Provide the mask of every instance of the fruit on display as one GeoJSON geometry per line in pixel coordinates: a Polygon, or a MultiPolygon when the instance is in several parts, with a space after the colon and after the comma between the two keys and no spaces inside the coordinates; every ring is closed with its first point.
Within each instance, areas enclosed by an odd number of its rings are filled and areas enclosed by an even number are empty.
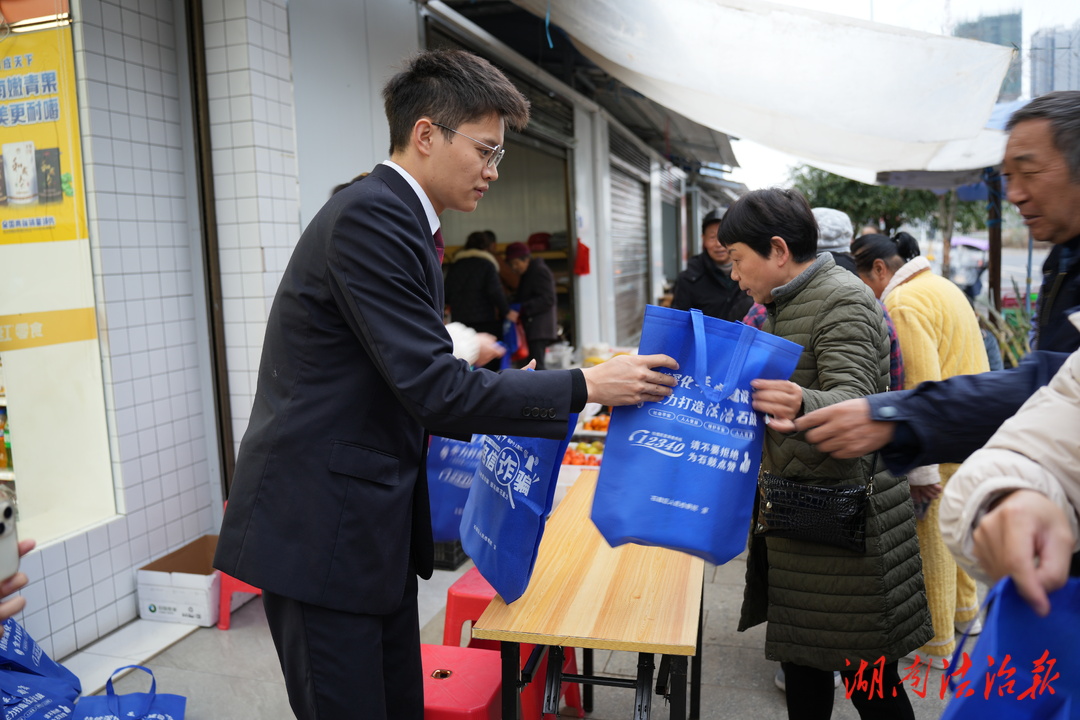
{"type": "Polygon", "coordinates": [[[573,442],[568,445],[563,459],[562,464],[573,465],[580,465],[599,466],[604,447],[603,441],[598,440],[590,442],[573,442]]]}
{"type": "Polygon", "coordinates": [[[583,422],[582,428],[586,430],[607,432],[610,421],[610,415],[606,414],[599,414],[583,422]]]}

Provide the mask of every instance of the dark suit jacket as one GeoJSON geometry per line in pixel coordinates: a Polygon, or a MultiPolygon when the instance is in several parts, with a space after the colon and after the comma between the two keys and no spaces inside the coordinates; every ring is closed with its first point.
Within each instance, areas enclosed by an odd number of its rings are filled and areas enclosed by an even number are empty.
{"type": "Polygon", "coordinates": [[[557,296],[553,274],[541,258],[532,257],[526,270],[521,276],[516,295],[521,307],[521,320],[525,329],[527,340],[555,341],[558,337],[557,320],[557,296]]]}
{"type": "Polygon", "coordinates": [[[331,197],[302,234],[280,284],[268,321],[254,405],[241,447],[214,564],[218,569],[267,591],[331,609],[370,614],[387,614],[401,603],[408,571],[430,577],[433,555],[425,469],[427,433],[462,436],[473,432],[558,437],[566,434],[574,380],[569,371],[490,373],[455,358],[441,318],[444,304],[441,270],[423,206],[406,181],[390,167],[381,164],[366,178],[331,197]]]}

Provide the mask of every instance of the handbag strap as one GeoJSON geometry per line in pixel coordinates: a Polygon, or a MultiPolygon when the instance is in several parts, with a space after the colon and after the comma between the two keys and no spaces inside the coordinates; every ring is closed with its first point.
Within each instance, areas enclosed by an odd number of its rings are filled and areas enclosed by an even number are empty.
{"type": "Polygon", "coordinates": [[[106,683],[108,708],[116,718],[134,718],[134,720],[143,720],[149,713],[156,696],[156,679],[150,669],[139,665],[131,665],[118,668],[114,671],[106,683]],[[136,669],[141,670],[149,674],[151,678],[151,686],[149,692],[145,694],[146,704],[137,715],[121,716],[119,697],[114,690],[113,679],[118,673],[130,669],[136,669]]]}
{"type": "Polygon", "coordinates": [[[728,392],[735,387],[741,374],[745,360],[752,346],[757,330],[745,324],[737,324],[740,329],[736,347],[730,358],[726,375],[718,390],[708,383],[707,344],[702,311],[691,307],[690,312],[694,335],[695,349],[695,380],[710,403],[722,401],[724,392],[728,392]]]}
{"type": "Polygon", "coordinates": [[[880,450],[873,453],[870,470],[867,476],[867,496],[873,495],[874,490],[874,477],[880,472],[889,470],[884,463],[880,450]]]}
{"type": "MultiPolygon", "coordinates": [[[[994,585],[989,589],[979,610],[979,615],[988,615],[987,609],[995,603],[1001,595],[1007,582],[1012,582],[1007,576],[994,585]]],[[[950,660],[949,668],[956,668],[968,638],[970,634],[970,630],[974,623],[970,621],[962,634],[961,638],[957,641],[955,650],[950,660]]],[[[950,690],[956,690],[956,681],[957,675],[951,673],[948,678],[950,690]]]]}

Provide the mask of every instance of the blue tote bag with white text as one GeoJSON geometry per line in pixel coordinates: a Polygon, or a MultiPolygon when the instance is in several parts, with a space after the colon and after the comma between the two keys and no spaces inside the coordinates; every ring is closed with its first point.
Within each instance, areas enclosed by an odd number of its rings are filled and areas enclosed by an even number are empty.
{"type": "Polygon", "coordinates": [[[532,573],[547,517],[550,512],[562,459],[577,419],[575,414],[570,416],[567,435],[562,440],[492,435],[482,436],[483,450],[461,519],[460,530],[462,546],[481,574],[508,604],[524,594],[532,573]]]}
{"type": "Polygon", "coordinates": [[[78,677],[67,668],[51,659],[28,633],[11,617],[3,622],[3,634],[0,638],[0,669],[23,673],[27,673],[56,680],[68,688],[64,698],[73,701],[81,694],[81,683],[78,677]]]}
{"type": "Polygon", "coordinates": [[[460,539],[459,528],[464,507],[474,475],[482,453],[482,436],[475,435],[469,443],[439,436],[431,436],[426,463],[433,535],[434,542],[453,542],[460,539]]]}
{"type": "Polygon", "coordinates": [[[677,359],[680,369],[672,373],[678,381],[673,394],[663,401],[613,409],[591,515],[594,524],[612,547],[627,543],[667,547],[698,556],[719,565],[738,555],[746,546],[761,457],[764,427],[762,415],[751,408],[751,379],[788,379],[796,366],[802,347],[749,326],[705,316],[697,309],[686,311],[647,305],[639,348],[640,355],[663,353],[677,359]]]}

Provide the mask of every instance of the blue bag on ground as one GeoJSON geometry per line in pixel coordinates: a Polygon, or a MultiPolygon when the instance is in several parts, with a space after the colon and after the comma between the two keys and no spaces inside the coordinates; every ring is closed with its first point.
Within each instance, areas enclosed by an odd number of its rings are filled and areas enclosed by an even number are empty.
{"type": "Polygon", "coordinates": [[[534,568],[537,552],[555,492],[559,468],[577,418],[576,414],[570,417],[567,436],[560,440],[491,435],[482,436],[483,452],[473,480],[461,520],[460,531],[463,549],[473,560],[478,570],[508,604],[524,594],[534,568]]]}
{"type": "Polygon", "coordinates": [[[983,630],[968,658],[961,655],[962,644],[953,657],[947,670],[952,696],[941,720],[1080,720],[1080,578],[1070,578],[1062,589],[1049,594],[1052,612],[1046,617],[1039,617],[1019,594],[1011,578],[1006,577],[988,591],[985,602],[989,607],[983,630]]]}
{"type": "Polygon", "coordinates": [[[591,515],[594,524],[612,547],[630,543],[667,547],[692,554],[719,565],[745,550],[760,465],[764,427],[763,417],[751,408],[751,379],[787,379],[795,369],[802,347],[752,327],[705,316],[698,310],[683,311],[647,305],[639,348],[640,355],[663,353],[677,359],[680,369],[672,373],[678,381],[674,393],[662,402],[613,408],[591,515]]]}
{"type": "Polygon", "coordinates": [[[156,679],[150,669],[136,664],[117,668],[106,683],[106,695],[87,696],[80,700],[73,720],[183,720],[186,708],[186,697],[174,694],[157,694],[156,689],[156,679]],[[121,695],[116,694],[113,685],[113,678],[116,674],[128,669],[142,670],[151,676],[151,686],[148,693],[133,693],[121,695]]]}
{"type": "Polygon", "coordinates": [[[471,484],[482,453],[482,436],[475,435],[470,443],[437,436],[431,436],[427,458],[427,473],[432,522],[433,538],[435,542],[453,542],[460,539],[460,521],[471,484]]]}
{"type": "Polygon", "coordinates": [[[66,720],[73,717],[76,707],[70,684],[65,680],[9,670],[0,670],[0,703],[3,707],[3,717],[21,720],[66,720]]]}
{"type": "Polygon", "coordinates": [[[27,673],[57,680],[65,684],[70,690],[63,696],[74,702],[81,692],[81,682],[71,671],[49,658],[42,649],[14,619],[10,618],[3,622],[3,635],[0,639],[0,669],[27,673]]]}

